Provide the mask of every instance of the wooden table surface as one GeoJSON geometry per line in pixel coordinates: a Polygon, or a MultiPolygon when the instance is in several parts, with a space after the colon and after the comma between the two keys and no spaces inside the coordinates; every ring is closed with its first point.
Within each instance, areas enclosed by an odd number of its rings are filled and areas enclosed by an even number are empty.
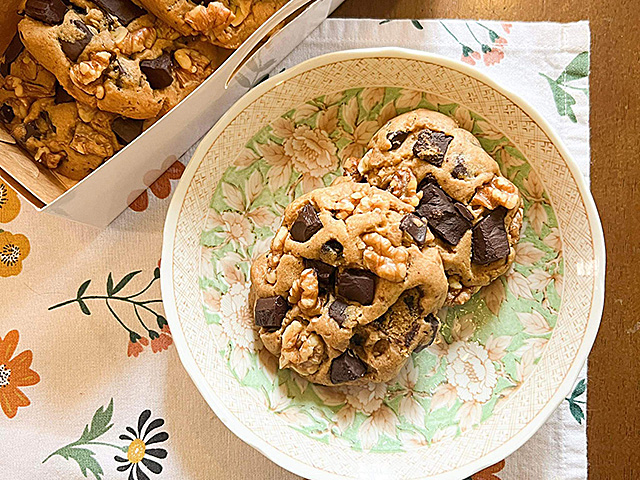
{"type": "Polygon", "coordinates": [[[633,268],[640,263],[640,201],[640,0],[347,0],[333,15],[342,17],[395,18],[475,18],[511,21],[551,21],[566,22],[589,19],[591,30],[590,122],[591,128],[591,188],[602,220],[607,250],[607,274],[605,307],[600,331],[589,359],[587,424],[589,479],[625,480],[640,479],[640,314],[640,292],[633,268]]]}

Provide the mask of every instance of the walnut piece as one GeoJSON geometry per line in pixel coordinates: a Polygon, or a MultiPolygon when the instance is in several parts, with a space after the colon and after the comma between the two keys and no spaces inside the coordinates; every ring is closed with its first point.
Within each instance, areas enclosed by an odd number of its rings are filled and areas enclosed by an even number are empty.
{"type": "Polygon", "coordinates": [[[365,266],[379,277],[394,282],[401,282],[406,276],[407,272],[408,252],[406,248],[402,247],[393,247],[391,241],[378,233],[367,233],[361,237],[366,246],[363,255],[365,266]]]}
{"type": "Polygon", "coordinates": [[[178,80],[182,86],[184,86],[192,82],[198,82],[206,76],[206,70],[210,63],[210,60],[206,56],[195,50],[186,48],[182,48],[174,51],[174,57],[180,68],[175,71],[178,80]]]}
{"type": "Polygon", "coordinates": [[[186,22],[195,30],[201,33],[207,34],[215,30],[222,30],[234,20],[234,14],[221,3],[221,2],[210,2],[206,7],[202,5],[198,5],[190,11],[186,13],[184,17],[186,22]]]}
{"type": "Polygon", "coordinates": [[[267,268],[266,279],[269,284],[276,284],[276,275],[275,271],[284,252],[284,245],[288,234],[288,230],[285,226],[281,226],[274,237],[271,244],[270,250],[267,254],[267,268]]]}
{"type": "Polygon", "coordinates": [[[299,277],[293,283],[289,293],[288,302],[293,305],[297,304],[301,311],[306,315],[310,317],[319,315],[321,311],[321,304],[319,298],[319,290],[317,276],[315,270],[310,268],[304,270],[299,277]]]}
{"type": "Polygon", "coordinates": [[[354,157],[349,157],[344,161],[342,166],[343,168],[343,175],[347,176],[355,182],[360,182],[364,178],[362,174],[358,171],[358,166],[361,159],[354,157]]]}
{"type": "Polygon", "coordinates": [[[95,130],[88,125],[81,123],[76,128],[70,147],[80,154],[90,154],[102,157],[108,157],[113,155],[114,151],[112,146],[108,138],[95,130]]]}
{"type": "Polygon", "coordinates": [[[299,321],[295,320],[285,329],[282,335],[282,346],[280,354],[280,368],[290,367],[302,374],[312,374],[317,371],[324,355],[324,345],[319,335],[313,332],[308,332],[304,325],[299,321]]]}
{"type": "Polygon", "coordinates": [[[492,210],[500,206],[510,209],[515,208],[520,201],[520,197],[517,187],[505,177],[499,176],[495,176],[490,183],[484,185],[478,188],[474,196],[471,201],[471,205],[477,205],[485,207],[492,210]]]}
{"type": "Polygon", "coordinates": [[[401,168],[395,172],[391,179],[388,187],[390,192],[401,200],[415,208],[419,203],[420,199],[417,193],[417,189],[418,183],[416,177],[410,169],[403,169],[401,168]]]}
{"type": "Polygon", "coordinates": [[[104,51],[92,53],[89,60],[81,62],[72,66],[70,72],[70,76],[73,83],[80,88],[86,91],[84,87],[97,80],[109,65],[111,57],[111,53],[104,51]]]}
{"type": "Polygon", "coordinates": [[[55,153],[51,152],[49,148],[45,146],[41,146],[43,147],[39,147],[34,157],[37,162],[41,163],[51,170],[57,167],[62,159],[66,157],[66,152],[59,152],[55,153]]]}
{"type": "Polygon", "coordinates": [[[150,27],[143,27],[132,32],[128,31],[126,27],[118,27],[114,33],[114,40],[117,46],[124,55],[131,55],[152,47],[156,40],[156,32],[154,28],[150,27]]]}

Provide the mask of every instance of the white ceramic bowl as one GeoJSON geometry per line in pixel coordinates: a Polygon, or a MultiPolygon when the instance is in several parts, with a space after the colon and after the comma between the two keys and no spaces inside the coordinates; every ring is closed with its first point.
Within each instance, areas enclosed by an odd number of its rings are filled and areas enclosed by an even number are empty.
{"type": "Polygon", "coordinates": [[[201,142],[172,199],[165,226],[162,269],[162,291],[166,312],[182,362],[214,412],[235,434],[284,468],[309,479],[376,478],[419,479],[461,479],[505,458],[532,436],[570,391],[594,341],[603,307],[605,254],[603,236],[596,208],[578,169],[549,125],[525,102],[468,65],[436,56],[397,48],[339,52],[309,60],[257,86],[232,107],[201,142]],[[375,130],[392,116],[419,107],[438,110],[457,119],[462,126],[472,131],[522,192],[525,200],[525,223],[514,267],[508,275],[486,288],[465,305],[439,312],[444,325],[439,343],[413,357],[394,382],[360,389],[316,387],[289,371],[277,371],[276,363],[255,337],[247,301],[250,259],[266,249],[284,206],[302,192],[330,182],[340,172],[338,163],[349,155],[359,155],[375,130]]]}

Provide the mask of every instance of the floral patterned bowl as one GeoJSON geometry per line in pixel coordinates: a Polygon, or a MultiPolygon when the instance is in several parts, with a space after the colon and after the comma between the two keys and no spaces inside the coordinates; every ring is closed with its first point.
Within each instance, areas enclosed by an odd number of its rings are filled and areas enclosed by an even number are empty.
{"type": "Polygon", "coordinates": [[[435,56],[398,49],[339,52],[307,61],[255,87],[223,117],[202,142],[187,169],[171,203],[165,228],[162,270],[163,298],[174,338],[185,367],[216,414],[237,435],[283,467],[308,479],[354,478],[461,479],[502,459],[523,444],[542,424],[570,391],[594,340],[601,315],[604,290],[604,243],[596,208],[577,168],[547,123],[528,105],[467,65],[435,56]],[[391,117],[415,108],[428,108],[449,115],[473,133],[522,192],[525,200],[525,220],[514,266],[508,274],[476,294],[466,305],[440,311],[442,341],[413,356],[394,381],[361,388],[315,386],[288,370],[282,372],[255,335],[247,302],[250,261],[267,249],[285,206],[300,194],[329,183],[341,172],[341,161],[351,155],[361,155],[374,132],[391,117]]]}

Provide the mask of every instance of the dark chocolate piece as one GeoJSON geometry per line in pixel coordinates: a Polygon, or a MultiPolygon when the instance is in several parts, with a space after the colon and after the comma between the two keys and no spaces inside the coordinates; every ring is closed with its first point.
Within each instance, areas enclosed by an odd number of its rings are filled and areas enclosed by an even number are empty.
{"type": "Polygon", "coordinates": [[[351,338],[350,342],[357,346],[361,346],[364,344],[365,340],[365,338],[361,335],[357,333],[351,337],[351,338]]]}
{"type": "Polygon", "coordinates": [[[341,256],[343,252],[343,247],[341,243],[335,239],[331,239],[326,242],[321,248],[322,252],[327,253],[333,254],[337,257],[341,256]]]}
{"type": "Polygon", "coordinates": [[[450,143],[453,139],[453,137],[442,132],[434,131],[429,129],[425,129],[419,133],[416,142],[413,147],[413,154],[421,160],[425,161],[437,167],[442,166],[446,152],[450,143]]]}
{"type": "Polygon", "coordinates": [[[143,121],[120,117],[117,117],[112,124],[112,130],[122,144],[127,145],[130,143],[142,133],[143,125],[143,121]]]}
{"type": "Polygon", "coordinates": [[[92,38],[93,34],[83,22],[78,20],[72,20],[72,22],[81,33],[83,36],[73,41],[60,40],[61,47],[66,56],[73,62],[76,62],[81,54],[92,38]]]}
{"type": "Polygon", "coordinates": [[[508,256],[510,252],[510,248],[504,222],[506,213],[506,209],[499,207],[490,213],[476,224],[473,229],[472,246],[472,262],[478,264],[488,264],[500,260],[505,260],[508,256]]]}
{"type": "Polygon", "coordinates": [[[338,273],[336,285],[338,295],[346,299],[357,302],[363,305],[370,305],[373,301],[375,293],[375,275],[367,270],[353,269],[348,269],[338,273]]]}
{"type": "Polygon", "coordinates": [[[0,121],[3,123],[7,124],[12,122],[15,117],[14,111],[13,110],[11,106],[7,104],[2,104],[2,106],[0,106],[0,121]]]}
{"type": "Polygon", "coordinates": [[[291,237],[298,242],[306,242],[316,233],[320,230],[323,226],[314,207],[310,203],[303,206],[298,215],[290,230],[291,237]]]}
{"type": "Polygon", "coordinates": [[[404,141],[405,141],[409,134],[409,132],[399,131],[394,131],[396,132],[391,132],[387,134],[387,138],[391,145],[390,150],[394,150],[400,147],[404,141]]]}
{"type": "Polygon", "coordinates": [[[422,188],[423,196],[416,210],[418,215],[427,219],[428,224],[431,230],[442,239],[448,243],[455,246],[464,235],[466,231],[470,229],[472,225],[470,221],[466,218],[455,208],[454,203],[444,191],[434,184],[430,183],[422,188]]]}
{"type": "Polygon", "coordinates": [[[426,236],[427,228],[426,223],[416,215],[412,214],[408,214],[400,221],[400,229],[409,235],[415,242],[419,247],[423,246],[426,240],[426,236]]]}
{"type": "Polygon", "coordinates": [[[360,360],[355,353],[350,350],[346,350],[343,354],[333,360],[330,369],[330,378],[333,385],[356,380],[362,377],[366,374],[367,368],[366,364],[360,360]]]}
{"type": "Polygon", "coordinates": [[[0,65],[0,75],[7,76],[10,72],[10,66],[15,60],[22,51],[24,47],[21,41],[20,37],[17,32],[6,49],[4,53],[4,59],[0,65]]]}
{"type": "Polygon", "coordinates": [[[341,327],[346,319],[347,319],[346,310],[349,305],[339,300],[335,300],[330,306],[328,312],[329,316],[338,323],[341,327]]]}
{"type": "Polygon", "coordinates": [[[93,0],[96,4],[107,12],[116,17],[122,24],[126,26],[133,20],[145,14],[146,12],[129,0],[93,0]]]}
{"type": "Polygon", "coordinates": [[[320,287],[326,290],[332,290],[334,282],[334,274],[336,269],[337,268],[333,266],[318,260],[305,259],[305,267],[314,269],[317,275],[318,283],[320,287]]]}
{"type": "Polygon", "coordinates": [[[26,142],[30,137],[40,138],[41,135],[38,129],[36,121],[36,119],[25,124],[25,134],[22,139],[22,142],[26,142]]]}
{"type": "Polygon", "coordinates": [[[282,325],[282,321],[289,309],[289,306],[285,298],[281,296],[272,296],[274,297],[260,298],[256,301],[254,317],[255,323],[258,326],[268,328],[278,328],[282,325]]]}
{"type": "Polygon", "coordinates": [[[459,179],[464,179],[468,177],[469,173],[463,161],[459,159],[457,159],[454,167],[451,172],[451,176],[454,178],[459,179]]]}
{"type": "Polygon", "coordinates": [[[471,222],[473,221],[474,217],[473,215],[465,205],[460,202],[454,202],[454,207],[458,213],[467,220],[471,222]]]}
{"type": "Polygon", "coordinates": [[[64,18],[67,8],[65,4],[62,0],[27,0],[24,9],[26,15],[34,19],[50,25],[56,25],[61,24],[64,18]]]}
{"type": "Polygon", "coordinates": [[[162,89],[168,87],[173,81],[173,77],[171,73],[172,63],[170,55],[166,53],[152,60],[142,60],[140,63],[140,68],[147,78],[149,83],[153,89],[162,89]]]}
{"type": "Polygon", "coordinates": [[[59,83],[56,83],[55,95],[54,100],[55,104],[70,103],[76,100],[70,95],[68,93],[59,83]]]}

